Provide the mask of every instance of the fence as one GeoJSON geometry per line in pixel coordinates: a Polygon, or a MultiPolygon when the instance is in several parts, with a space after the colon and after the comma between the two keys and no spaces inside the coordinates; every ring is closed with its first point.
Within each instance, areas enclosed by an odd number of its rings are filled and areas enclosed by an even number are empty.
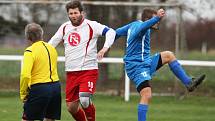
{"type": "MultiPolygon", "coordinates": [[[[189,66],[202,66],[211,67],[215,67],[215,61],[205,61],[189,60],[179,60],[179,61],[182,65],[189,66]]],[[[22,61],[23,56],[15,55],[0,55],[0,61],[22,61]]],[[[125,73],[125,86],[124,90],[125,88],[124,99],[125,101],[129,101],[130,93],[130,83],[129,79],[125,73]]],[[[123,59],[121,58],[104,58],[98,63],[110,63],[123,64],[123,59]]],[[[61,56],[57,58],[59,62],[64,62],[65,60],[65,58],[61,56]]]]}
{"type": "MultiPolygon", "coordinates": [[[[171,24],[172,28],[164,27],[166,29],[170,29],[172,34],[168,33],[168,38],[161,38],[165,33],[158,34],[160,41],[164,40],[168,43],[172,43],[170,44],[175,46],[173,47],[168,46],[164,47],[169,49],[174,50],[177,55],[180,49],[180,44],[185,43],[183,38],[180,41],[181,36],[180,32],[184,32],[181,29],[182,22],[181,17],[182,12],[181,8],[182,4],[178,2],[154,3],[147,2],[123,1],[82,1],[86,9],[86,15],[89,19],[98,21],[111,27],[116,28],[124,24],[137,19],[142,11],[143,7],[150,7],[157,8],[161,7],[165,8],[174,9],[175,13],[176,13],[175,17],[174,24],[171,24]]],[[[19,23],[18,25],[20,25],[19,19],[30,22],[31,21],[46,24],[42,27],[50,33],[45,36],[45,38],[49,38],[54,33],[53,30],[56,30],[55,26],[59,26],[63,21],[68,20],[64,8],[67,1],[60,0],[62,1],[52,0],[53,1],[47,0],[13,0],[9,1],[5,0],[0,0],[0,6],[1,10],[9,9],[10,10],[7,14],[1,13],[1,15],[11,21],[11,19],[19,23]]],[[[162,24],[168,24],[165,21],[171,19],[172,17],[167,16],[166,19],[162,24]]],[[[13,28],[18,28],[17,26],[13,28]]],[[[18,32],[21,30],[17,30],[18,32]]]]}

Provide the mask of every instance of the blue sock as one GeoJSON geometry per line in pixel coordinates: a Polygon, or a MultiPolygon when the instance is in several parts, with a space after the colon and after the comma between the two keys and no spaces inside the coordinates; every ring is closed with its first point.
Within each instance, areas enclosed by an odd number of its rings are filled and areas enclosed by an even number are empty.
{"type": "Polygon", "coordinates": [[[176,59],[174,62],[173,60],[170,64],[169,62],[169,66],[171,70],[177,78],[181,80],[184,85],[187,86],[189,83],[190,85],[191,79],[187,74],[186,74],[184,70],[180,64],[176,59]]]}
{"type": "Polygon", "coordinates": [[[148,105],[144,104],[139,104],[138,107],[138,121],[146,121],[146,114],[148,110],[148,105]]]}

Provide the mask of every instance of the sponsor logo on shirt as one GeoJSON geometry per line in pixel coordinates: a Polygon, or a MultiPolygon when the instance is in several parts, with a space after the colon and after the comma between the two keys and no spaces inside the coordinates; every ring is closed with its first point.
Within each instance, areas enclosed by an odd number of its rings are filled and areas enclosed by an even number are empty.
{"type": "Polygon", "coordinates": [[[71,33],[68,38],[68,41],[71,46],[77,46],[80,42],[80,35],[79,34],[74,32],[75,33],[71,33]]]}

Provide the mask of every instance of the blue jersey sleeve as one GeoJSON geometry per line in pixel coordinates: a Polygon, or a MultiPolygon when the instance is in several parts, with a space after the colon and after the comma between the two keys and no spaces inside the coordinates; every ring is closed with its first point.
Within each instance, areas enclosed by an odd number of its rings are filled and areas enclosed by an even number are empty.
{"type": "Polygon", "coordinates": [[[135,31],[137,35],[139,32],[140,32],[148,29],[154,25],[159,22],[160,18],[161,17],[156,16],[146,21],[142,22],[140,23],[142,24],[137,24],[139,25],[135,26],[135,31]]]}
{"type": "Polygon", "coordinates": [[[121,27],[117,29],[116,30],[116,35],[115,40],[119,38],[121,36],[127,36],[127,33],[130,26],[130,24],[128,24],[126,25],[121,27]]]}

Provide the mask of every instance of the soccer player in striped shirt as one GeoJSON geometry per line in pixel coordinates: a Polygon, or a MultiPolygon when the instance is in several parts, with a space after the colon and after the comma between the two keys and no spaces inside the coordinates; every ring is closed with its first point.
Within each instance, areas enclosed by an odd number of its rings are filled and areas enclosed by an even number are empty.
{"type": "Polygon", "coordinates": [[[128,77],[135,83],[137,91],[140,93],[141,98],[138,107],[138,121],[146,121],[146,114],[148,109],[148,105],[151,98],[152,94],[151,88],[149,82],[152,78],[152,74],[156,72],[159,68],[168,63],[170,68],[174,74],[185,86],[189,92],[192,92],[202,81],[205,77],[205,75],[202,75],[197,78],[192,78],[187,75],[183,69],[173,53],[169,51],[165,51],[157,53],[151,56],[150,53],[151,48],[150,47],[150,37],[151,29],[157,29],[159,22],[165,15],[165,12],[162,8],[157,11],[150,9],[144,9],[142,15],[142,21],[135,21],[117,29],[116,32],[117,36],[115,37],[117,38],[121,36],[127,36],[127,42],[126,53],[124,57],[125,67],[128,77]]]}
{"type": "Polygon", "coordinates": [[[66,101],[68,110],[73,117],[77,121],[95,121],[95,108],[91,99],[92,96],[95,92],[96,85],[96,81],[98,78],[98,66],[97,59],[102,59],[103,55],[114,42],[115,35],[115,31],[112,29],[95,21],[92,21],[84,18],[83,7],[80,1],[76,0],[67,3],[66,8],[68,16],[70,20],[62,24],[58,30],[48,43],[52,44],[55,48],[60,42],[63,42],[65,50],[65,60],[66,82],[66,101]],[[104,46],[97,55],[97,40],[99,36],[105,36],[105,41],[104,46]]]}
{"type": "Polygon", "coordinates": [[[57,58],[58,54],[55,48],[49,44],[43,41],[43,30],[40,25],[33,23],[27,25],[25,29],[25,33],[26,39],[33,43],[25,50],[24,55],[21,71],[20,80],[20,97],[24,104],[23,109],[24,107],[23,118],[22,116],[23,121],[44,120],[49,121],[60,120],[61,112],[61,88],[57,71],[57,58]]]}

